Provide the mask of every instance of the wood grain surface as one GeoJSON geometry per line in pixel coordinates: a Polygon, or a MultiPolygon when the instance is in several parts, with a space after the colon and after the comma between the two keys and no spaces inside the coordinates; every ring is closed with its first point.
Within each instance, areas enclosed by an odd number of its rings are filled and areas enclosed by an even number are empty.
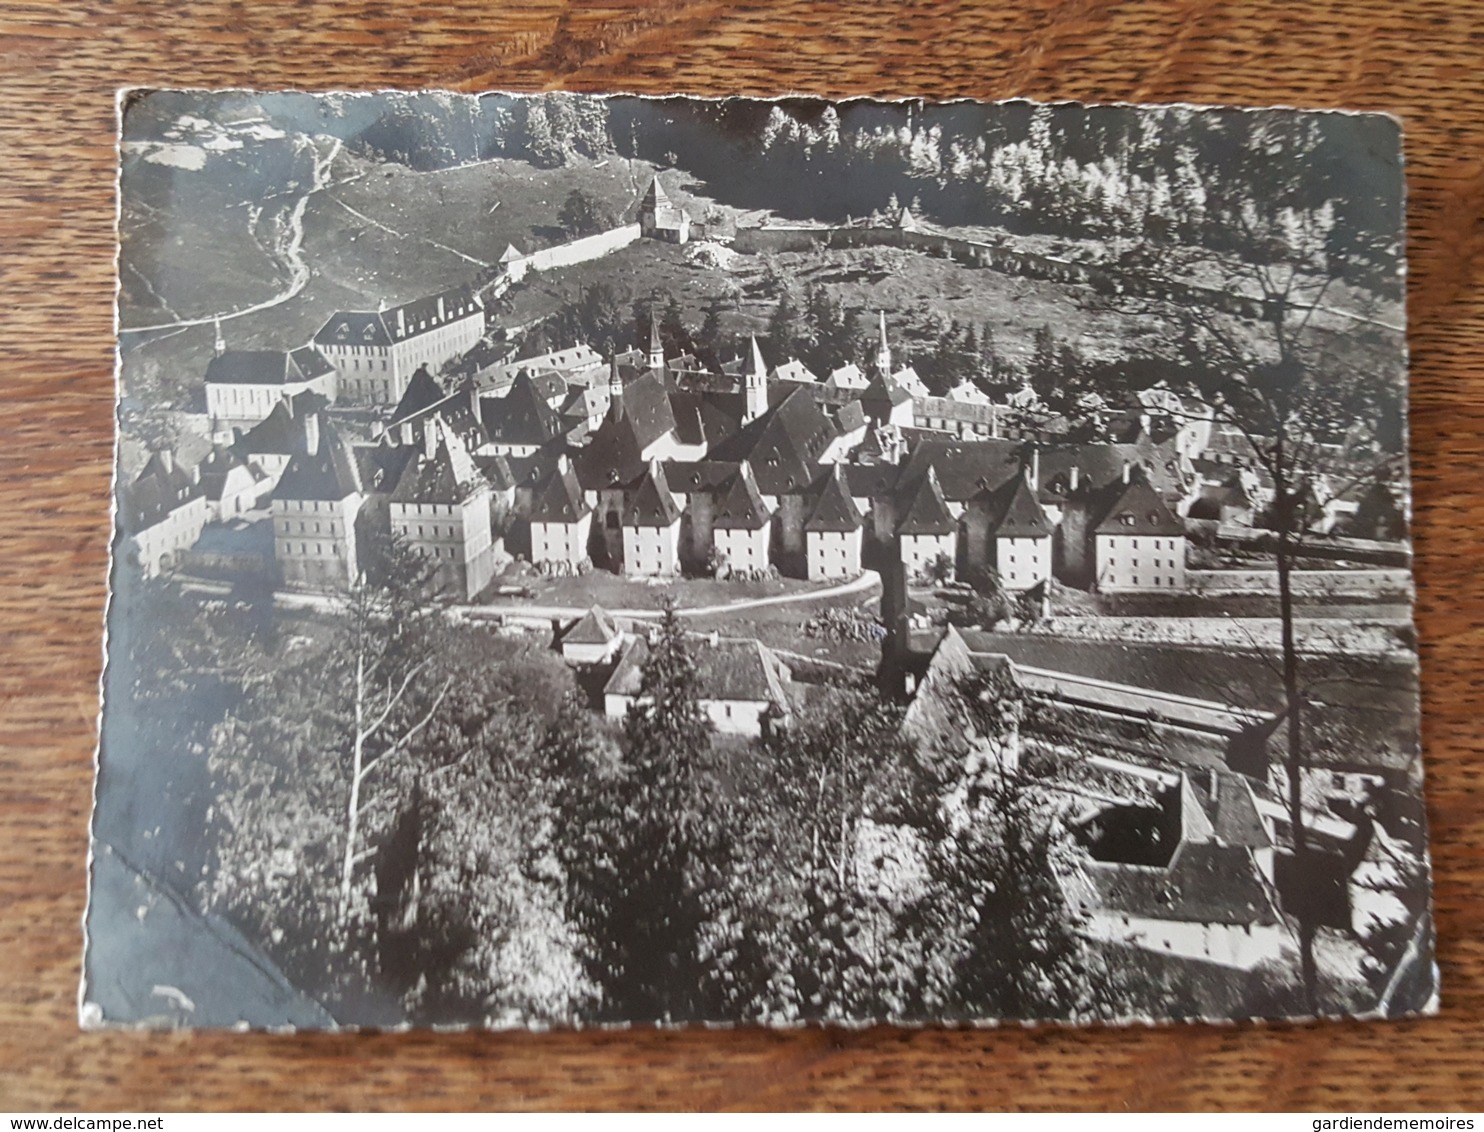
{"type": "Polygon", "coordinates": [[[677,0],[654,3],[465,0],[445,5],[388,0],[0,0],[0,570],[0,1109],[68,1112],[226,1108],[1229,1108],[1484,1109],[1484,818],[1481,814],[1481,555],[1476,523],[1484,524],[1484,300],[1475,281],[1484,244],[1484,7],[1459,0],[1351,0],[914,2],[783,0],[773,6],[677,0]],[[643,92],[872,94],[1275,104],[1384,110],[1404,118],[1407,132],[1413,443],[1426,750],[1444,1008],[1439,1018],[1403,1023],[1132,1030],[842,1031],[303,1036],[80,1033],[75,1022],[109,514],[114,278],[114,89],[121,85],[627,90],[643,92]]]}

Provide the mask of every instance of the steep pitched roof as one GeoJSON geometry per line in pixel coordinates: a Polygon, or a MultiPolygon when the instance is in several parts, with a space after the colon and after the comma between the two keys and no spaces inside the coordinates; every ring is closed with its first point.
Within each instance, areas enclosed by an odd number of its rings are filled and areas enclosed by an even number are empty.
{"type": "Polygon", "coordinates": [[[867,413],[877,419],[886,419],[894,407],[911,400],[911,395],[894,379],[877,375],[861,394],[860,400],[867,413]]]}
{"type": "Polygon", "coordinates": [[[804,525],[805,532],[846,532],[858,530],[862,526],[863,518],[850,493],[843,470],[836,464],[824,481],[824,485],[804,525]]]}
{"type": "Polygon", "coordinates": [[[333,367],[318,350],[311,346],[304,346],[290,351],[228,350],[213,357],[207,368],[205,379],[208,384],[242,384],[275,385],[302,383],[332,372],[333,367]]]}
{"type": "Polygon", "coordinates": [[[901,535],[938,535],[951,534],[957,530],[956,523],[946,504],[935,473],[931,471],[919,481],[909,503],[897,525],[897,533],[901,535]]]}
{"type": "Polygon", "coordinates": [[[491,442],[500,444],[541,447],[561,434],[558,414],[550,406],[528,374],[521,372],[515,379],[506,395],[500,398],[486,398],[481,401],[483,426],[491,442]]]}
{"type": "Polygon", "coordinates": [[[699,491],[720,492],[742,468],[741,462],[736,460],[665,460],[665,480],[674,490],[688,494],[699,491]]]}
{"type": "Polygon", "coordinates": [[[558,465],[535,490],[529,516],[531,522],[572,524],[582,518],[589,510],[580,490],[577,479],[570,465],[564,462],[558,465]]]}
{"type": "Polygon", "coordinates": [[[302,437],[302,428],[291,412],[288,404],[284,401],[279,401],[265,418],[241,436],[234,446],[238,452],[246,457],[257,455],[292,455],[299,447],[302,437]]]}
{"type": "Polygon", "coordinates": [[[732,476],[717,502],[713,524],[715,528],[726,530],[757,530],[769,522],[770,514],[746,465],[732,476]]]}
{"type": "Polygon", "coordinates": [[[315,336],[314,342],[321,345],[390,346],[436,329],[482,309],[482,303],[471,287],[464,285],[382,310],[374,311],[339,311],[325,322],[315,336]]]}
{"type": "Polygon", "coordinates": [[[307,500],[338,501],[363,490],[357,466],[346,444],[329,421],[319,425],[319,443],[315,452],[300,450],[292,456],[274,492],[275,498],[287,500],[307,500]]]}
{"type": "Polygon", "coordinates": [[[1132,474],[1127,484],[1117,481],[1104,490],[1103,497],[1108,501],[1095,528],[1095,534],[1139,536],[1181,536],[1185,534],[1183,523],[1173,514],[1141,474],[1132,474]]]}
{"type": "Polygon", "coordinates": [[[1219,769],[1189,772],[1186,776],[1192,796],[1201,807],[1209,824],[1212,837],[1221,844],[1260,849],[1271,847],[1273,843],[1258,811],[1254,794],[1245,776],[1219,769]]]}
{"type": "Polygon", "coordinates": [[[775,496],[804,489],[817,475],[818,461],[839,434],[837,426],[815,401],[807,387],[798,386],[781,401],[710,451],[713,459],[746,460],[751,465],[758,488],[765,495],[775,496]]]}
{"type": "MultiPolygon", "coordinates": [[[[687,649],[695,665],[701,699],[771,703],[786,711],[789,706],[787,690],[792,677],[777,655],[758,641],[719,641],[714,645],[691,638],[687,640],[687,649]]],[[[605,686],[605,694],[634,696],[640,693],[643,666],[649,655],[648,645],[641,636],[626,647],[614,672],[605,686]]]]}
{"type": "Polygon", "coordinates": [[[159,523],[175,510],[203,494],[201,486],[169,457],[157,452],[152,455],[135,480],[120,490],[119,518],[121,526],[131,533],[145,530],[159,523]]]}
{"type": "Polygon", "coordinates": [[[1019,442],[1000,439],[969,441],[932,438],[918,441],[902,464],[896,487],[901,490],[913,485],[931,470],[935,473],[944,498],[963,504],[985,492],[1000,489],[1011,479],[1021,476],[1022,448],[1019,442]]]}
{"type": "Polygon", "coordinates": [[[443,430],[431,458],[421,454],[415,463],[405,471],[391,497],[393,503],[444,504],[460,504],[486,486],[467,449],[457,437],[443,430]]]}
{"type": "Polygon", "coordinates": [[[251,468],[239,455],[228,448],[216,445],[197,467],[199,483],[206,498],[213,502],[221,502],[229,475],[238,468],[246,469],[255,481],[263,479],[262,473],[251,468]]]}
{"type": "Polygon", "coordinates": [[[679,521],[680,515],[669,489],[663,467],[656,462],[651,465],[630,497],[623,514],[623,525],[637,527],[671,527],[679,521]]]}
{"type": "Polygon", "coordinates": [[[1166,869],[1092,861],[1082,866],[1102,906],[1111,912],[1157,920],[1232,925],[1272,925],[1282,922],[1271,891],[1260,873],[1250,848],[1206,842],[1181,842],[1166,869]]]}
{"type": "Polygon", "coordinates": [[[640,203],[640,210],[654,212],[656,226],[663,228],[679,228],[687,218],[687,214],[675,204],[665,191],[657,174],[652,177],[650,185],[640,203]]]}
{"type": "Polygon", "coordinates": [[[560,638],[560,644],[580,644],[607,645],[618,636],[618,628],[611,615],[595,604],[579,619],[563,631],[560,638]]]}
{"type": "Polygon", "coordinates": [[[1052,524],[1023,476],[1014,476],[992,494],[990,501],[989,531],[992,536],[1004,538],[1034,538],[1051,537],[1052,524]]]}
{"type": "Polygon", "coordinates": [[[413,464],[420,450],[413,446],[382,443],[371,445],[355,445],[351,452],[356,462],[361,483],[367,491],[389,495],[396,489],[409,465],[413,464]]]}
{"type": "Polygon", "coordinates": [[[682,443],[689,445],[703,445],[710,448],[738,432],[745,412],[745,400],[743,394],[732,392],[700,392],[685,390],[670,393],[671,409],[676,422],[676,434],[682,443]]]}
{"type": "Polygon", "coordinates": [[[419,366],[412,376],[403,395],[392,414],[391,423],[393,425],[424,411],[445,398],[445,392],[426,366],[419,366]]]}

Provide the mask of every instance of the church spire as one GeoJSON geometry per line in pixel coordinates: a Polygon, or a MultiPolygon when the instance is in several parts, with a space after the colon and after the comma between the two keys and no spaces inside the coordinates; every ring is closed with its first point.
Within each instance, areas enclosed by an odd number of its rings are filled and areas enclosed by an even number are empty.
{"type": "Polygon", "coordinates": [[[767,370],[756,338],[754,334],[750,339],[750,359],[744,380],[745,414],[744,421],[750,421],[762,415],[767,409],[767,370]]]}
{"type": "Polygon", "coordinates": [[[623,394],[624,390],[617,353],[613,352],[610,357],[610,369],[608,385],[609,405],[609,412],[612,419],[617,420],[623,415],[623,394]]]}
{"type": "Polygon", "coordinates": [[[879,340],[876,358],[876,367],[883,378],[889,378],[892,373],[892,361],[890,347],[888,341],[884,311],[879,311],[879,340]]]}
{"type": "Polygon", "coordinates": [[[648,363],[651,370],[663,370],[665,362],[664,351],[660,333],[659,321],[657,311],[651,307],[651,330],[648,363]]]}

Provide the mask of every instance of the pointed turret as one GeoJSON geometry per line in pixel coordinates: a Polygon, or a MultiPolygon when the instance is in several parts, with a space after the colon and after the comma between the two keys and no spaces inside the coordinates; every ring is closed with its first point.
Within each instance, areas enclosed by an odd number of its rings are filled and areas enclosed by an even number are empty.
{"type": "Polygon", "coordinates": [[[887,335],[884,311],[879,311],[879,333],[878,350],[876,356],[876,366],[879,373],[883,378],[891,377],[892,369],[892,360],[887,335]]]}
{"type": "Polygon", "coordinates": [[[755,336],[750,336],[750,360],[744,379],[745,411],[744,423],[756,419],[767,410],[767,369],[755,336]]]}
{"type": "Polygon", "coordinates": [[[608,386],[609,402],[609,414],[612,419],[617,420],[623,416],[623,383],[620,371],[618,357],[616,353],[611,356],[608,386]]]}
{"type": "Polygon", "coordinates": [[[661,338],[657,312],[651,309],[651,330],[648,360],[648,364],[651,370],[660,371],[664,370],[665,360],[663,345],[661,338]]]}

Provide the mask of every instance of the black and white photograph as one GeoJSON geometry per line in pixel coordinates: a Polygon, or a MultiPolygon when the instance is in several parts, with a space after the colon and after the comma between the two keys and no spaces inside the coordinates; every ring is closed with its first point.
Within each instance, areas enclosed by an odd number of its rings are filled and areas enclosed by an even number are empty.
{"type": "Polygon", "coordinates": [[[1402,127],[1383,114],[1183,106],[490,94],[135,90],[120,93],[115,514],[80,1015],[83,1027],[320,1029],[1100,1024],[1402,1017],[1437,1011],[1410,536],[1402,127]]]}

